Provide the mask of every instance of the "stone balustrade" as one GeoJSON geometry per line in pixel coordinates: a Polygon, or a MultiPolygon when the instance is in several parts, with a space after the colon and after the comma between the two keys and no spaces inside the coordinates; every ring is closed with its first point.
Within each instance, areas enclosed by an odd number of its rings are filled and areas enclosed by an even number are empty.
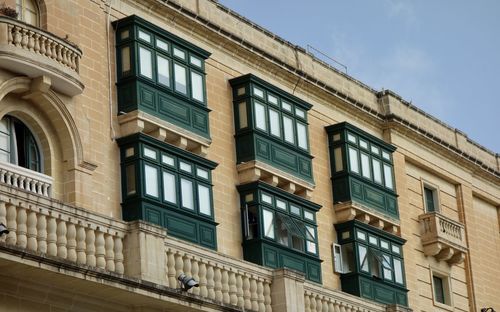
{"type": "Polygon", "coordinates": [[[8,186],[2,185],[0,189],[0,222],[6,225],[9,233],[0,238],[5,244],[69,261],[79,265],[85,265],[112,272],[123,274],[124,270],[123,239],[126,232],[126,223],[112,219],[90,212],[65,205],[40,196],[34,196],[22,191],[11,193],[8,186]]]}
{"type": "Polygon", "coordinates": [[[62,39],[48,32],[41,29],[17,20],[5,17],[0,17],[0,64],[7,69],[32,77],[45,76],[50,77],[54,88],[68,95],[73,96],[82,93],[84,87],[79,76],[79,70],[82,53],[79,48],[68,40],[62,39]]]}
{"type": "Polygon", "coordinates": [[[421,228],[421,240],[425,255],[437,257],[435,259],[447,261],[450,264],[457,264],[463,262],[467,249],[467,245],[465,239],[464,225],[449,218],[437,212],[431,212],[419,216],[421,228]]]}
{"type": "Polygon", "coordinates": [[[4,183],[14,188],[16,188],[30,192],[33,192],[39,195],[47,197],[51,196],[53,180],[52,177],[15,165],[1,161],[0,162],[0,183],[4,183]]]}
{"type": "Polygon", "coordinates": [[[199,282],[199,287],[190,289],[193,294],[224,304],[236,306],[242,309],[263,312],[271,312],[271,293],[272,271],[240,260],[230,258],[207,249],[192,245],[173,239],[166,239],[167,272],[167,286],[174,288],[179,288],[177,277],[182,273],[192,277],[199,282]]]}
{"type": "Polygon", "coordinates": [[[314,312],[318,311],[327,312],[386,312],[386,306],[384,305],[364,300],[358,297],[339,291],[326,289],[318,285],[311,284],[306,282],[304,285],[304,312],[314,312]]]}

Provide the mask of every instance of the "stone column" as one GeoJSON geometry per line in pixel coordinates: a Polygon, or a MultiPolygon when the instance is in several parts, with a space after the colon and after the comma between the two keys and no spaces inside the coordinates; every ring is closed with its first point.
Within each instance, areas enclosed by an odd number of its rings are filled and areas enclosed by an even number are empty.
{"type": "Polygon", "coordinates": [[[274,312],[304,312],[304,284],[305,278],[302,273],[297,272],[286,269],[276,269],[273,274],[273,281],[271,286],[272,310],[274,312]]]}

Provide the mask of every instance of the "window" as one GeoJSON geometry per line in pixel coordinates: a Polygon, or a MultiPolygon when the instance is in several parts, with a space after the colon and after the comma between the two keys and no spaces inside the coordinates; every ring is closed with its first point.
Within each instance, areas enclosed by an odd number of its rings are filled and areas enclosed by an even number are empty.
{"type": "Polygon", "coordinates": [[[434,299],[434,303],[438,305],[442,304],[450,306],[452,305],[451,298],[450,280],[448,275],[437,271],[432,271],[432,283],[434,299]]]}
{"type": "Polygon", "coordinates": [[[38,27],[40,26],[39,15],[39,10],[35,0],[16,0],[16,10],[18,14],[18,19],[28,24],[38,27]]]}
{"type": "Polygon", "coordinates": [[[5,116],[0,121],[0,160],[7,162],[38,172],[42,172],[41,154],[38,145],[34,136],[25,124],[15,117],[5,116]]]}
{"type": "MultiPolygon", "coordinates": [[[[357,220],[336,224],[338,244],[334,244],[334,250],[335,272],[342,274],[349,274],[340,280],[349,283],[354,282],[353,276],[358,276],[354,279],[365,286],[362,287],[370,287],[372,292],[379,287],[385,291],[390,289],[399,295],[393,297],[396,300],[402,300],[394,303],[406,305],[406,296],[403,257],[401,252],[401,248],[404,241],[399,237],[374,228],[357,220]]],[[[363,296],[363,294],[353,290],[351,284],[346,288],[352,290],[355,295],[363,296]]],[[[376,298],[369,298],[376,300],[376,298]]]]}
{"type": "Polygon", "coordinates": [[[423,188],[424,202],[425,211],[428,212],[435,212],[439,211],[438,207],[438,190],[430,185],[424,184],[423,188]]]}

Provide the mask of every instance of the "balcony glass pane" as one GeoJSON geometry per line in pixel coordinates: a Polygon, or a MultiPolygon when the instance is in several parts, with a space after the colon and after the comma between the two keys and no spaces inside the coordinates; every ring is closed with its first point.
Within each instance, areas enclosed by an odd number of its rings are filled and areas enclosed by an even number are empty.
{"type": "Polygon", "coordinates": [[[131,70],[130,51],[130,47],[126,46],[121,48],[121,64],[122,74],[129,72],[131,70]]]}
{"type": "Polygon", "coordinates": [[[266,209],[263,209],[263,218],[264,234],[265,236],[273,239],[275,238],[274,227],[274,217],[272,212],[266,209]]]}
{"type": "Polygon", "coordinates": [[[198,185],[198,191],[199,211],[201,213],[210,216],[211,214],[210,201],[211,203],[209,188],[203,185],[198,185]]]}
{"type": "Polygon", "coordinates": [[[177,48],[174,48],[173,52],[174,56],[184,59],[185,59],[186,56],[184,51],[181,50],[177,48]]]}
{"type": "Polygon", "coordinates": [[[238,104],[239,118],[239,125],[240,129],[245,128],[248,126],[247,109],[247,107],[246,102],[242,102],[238,104]]]}
{"type": "Polygon", "coordinates": [[[199,73],[191,72],[191,77],[192,97],[195,99],[201,102],[205,101],[204,100],[203,87],[203,82],[202,77],[199,73]]]}
{"type": "Polygon", "coordinates": [[[358,245],[359,263],[359,264],[361,271],[369,272],[369,266],[367,258],[367,249],[366,247],[362,245],[358,245]]]}
{"type": "Polygon", "coordinates": [[[131,195],[136,194],[136,178],[135,165],[131,164],[133,165],[128,165],[126,168],[126,181],[127,195],[131,195]]]}
{"type": "Polygon", "coordinates": [[[255,103],[255,124],[256,128],[266,131],[267,129],[266,122],[266,118],[265,107],[263,104],[256,102],[255,103]]]}
{"type": "Polygon", "coordinates": [[[301,118],[305,119],[305,111],[301,109],[297,108],[296,107],[295,112],[296,116],[301,118]]]}
{"type": "Polygon", "coordinates": [[[139,39],[143,40],[147,42],[151,42],[151,36],[147,33],[143,31],[140,30],[139,29],[138,34],[139,39]]]}
{"type": "Polygon", "coordinates": [[[184,161],[180,161],[179,166],[179,168],[183,171],[190,173],[192,173],[192,168],[191,164],[183,162],[184,161]]]}
{"type": "Polygon", "coordinates": [[[164,191],[163,189],[164,196],[164,200],[169,201],[167,202],[175,203],[177,202],[176,197],[176,182],[175,175],[172,174],[167,172],[163,172],[163,185],[164,191]]]}
{"type": "Polygon", "coordinates": [[[291,104],[288,103],[283,101],[282,104],[282,108],[287,111],[291,112],[292,111],[292,107],[291,104]]]}
{"type": "Polygon", "coordinates": [[[173,157],[166,155],[162,155],[162,163],[163,163],[170,166],[175,166],[175,159],[173,157]]]}
{"type": "Polygon", "coordinates": [[[208,180],[209,178],[209,172],[206,170],[199,168],[197,168],[196,171],[197,176],[208,180]]]}
{"type": "Polygon", "coordinates": [[[194,209],[193,190],[193,186],[191,181],[184,179],[181,178],[181,189],[182,203],[182,207],[193,210],[194,209]]]}
{"type": "Polygon", "coordinates": [[[146,77],[152,79],[152,54],[149,50],[142,47],[139,48],[140,69],[140,73],[141,75],[146,77]]]}
{"type": "Polygon", "coordinates": [[[181,93],[186,94],[187,94],[187,84],[186,69],[182,66],[178,64],[174,64],[175,85],[175,90],[181,93]]]}
{"type": "Polygon", "coordinates": [[[307,134],[306,126],[303,124],[297,122],[297,132],[298,146],[306,150],[307,150],[308,147],[307,134]]]}
{"type": "Polygon", "coordinates": [[[169,47],[168,43],[163,41],[159,39],[156,39],[156,44],[157,48],[161,49],[167,52],[169,51],[169,47]]]}
{"type": "Polygon", "coordinates": [[[157,72],[158,76],[157,78],[159,83],[166,86],[170,87],[170,65],[169,60],[159,55],[157,57],[157,72]]]}
{"type": "Polygon", "coordinates": [[[260,97],[260,98],[264,98],[264,94],[263,90],[262,90],[258,88],[254,87],[253,90],[254,95],[260,97]]]}
{"type": "Polygon", "coordinates": [[[308,211],[304,210],[304,218],[309,220],[314,221],[314,214],[308,211]]]}
{"type": "Polygon", "coordinates": [[[391,258],[389,255],[383,254],[382,259],[383,273],[384,279],[391,280],[392,280],[392,273],[391,258]]]}
{"type": "Polygon", "coordinates": [[[385,186],[388,188],[393,189],[393,183],[392,170],[391,166],[384,164],[384,174],[385,186]]]}
{"type": "Polygon", "coordinates": [[[395,281],[395,282],[401,284],[403,284],[403,275],[402,264],[400,260],[395,258],[393,260],[394,267],[395,281]]]}
{"type": "Polygon", "coordinates": [[[278,112],[272,109],[269,109],[269,114],[270,130],[271,134],[277,136],[277,137],[281,137],[281,131],[279,114],[278,112]]]}
{"type": "Polygon", "coordinates": [[[370,163],[368,155],[364,154],[365,153],[360,153],[361,157],[361,163],[362,175],[366,178],[371,179],[370,163]]]}
{"type": "Polygon", "coordinates": [[[278,104],[278,100],[275,96],[268,94],[268,102],[271,104],[276,105],[278,104]]]}
{"type": "Polygon", "coordinates": [[[357,150],[351,147],[348,148],[349,152],[349,157],[350,171],[354,172],[359,174],[359,167],[358,154],[357,150]]]}
{"type": "Polygon", "coordinates": [[[372,158],[373,173],[374,177],[374,181],[380,184],[382,184],[382,172],[381,165],[380,161],[374,158],[372,158]]]}
{"type": "Polygon", "coordinates": [[[283,118],[283,119],[284,139],[288,142],[295,144],[294,133],[293,120],[290,118],[284,115],[283,118]]]}
{"type": "Polygon", "coordinates": [[[193,65],[201,68],[202,66],[202,60],[196,57],[192,56],[190,56],[190,63],[193,65]]]}
{"type": "Polygon", "coordinates": [[[154,197],[158,197],[158,169],[152,166],[146,165],[145,166],[145,179],[146,181],[145,186],[145,190],[146,194],[154,197]]]}
{"type": "Polygon", "coordinates": [[[285,202],[277,199],[276,202],[276,207],[280,209],[285,210],[287,209],[287,206],[285,202]]]}
{"type": "Polygon", "coordinates": [[[342,153],[342,149],[340,147],[336,147],[334,150],[335,166],[335,172],[338,172],[344,170],[343,163],[342,153]]]}

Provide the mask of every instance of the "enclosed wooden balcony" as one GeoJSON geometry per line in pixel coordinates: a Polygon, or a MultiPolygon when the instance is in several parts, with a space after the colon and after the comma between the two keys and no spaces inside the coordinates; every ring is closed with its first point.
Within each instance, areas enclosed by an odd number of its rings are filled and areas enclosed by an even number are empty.
{"type": "Polygon", "coordinates": [[[446,261],[451,265],[462,263],[465,257],[467,251],[467,247],[464,230],[464,225],[436,212],[431,212],[419,216],[421,231],[421,240],[425,256],[433,256],[440,261],[446,261]]]}
{"type": "Polygon", "coordinates": [[[33,77],[45,76],[50,78],[52,88],[71,97],[82,93],[84,88],[82,81],[79,75],[79,66],[82,55],[82,51],[74,44],[69,42],[41,29],[11,18],[0,16],[0,66],[15,73],[33,77]]]}

